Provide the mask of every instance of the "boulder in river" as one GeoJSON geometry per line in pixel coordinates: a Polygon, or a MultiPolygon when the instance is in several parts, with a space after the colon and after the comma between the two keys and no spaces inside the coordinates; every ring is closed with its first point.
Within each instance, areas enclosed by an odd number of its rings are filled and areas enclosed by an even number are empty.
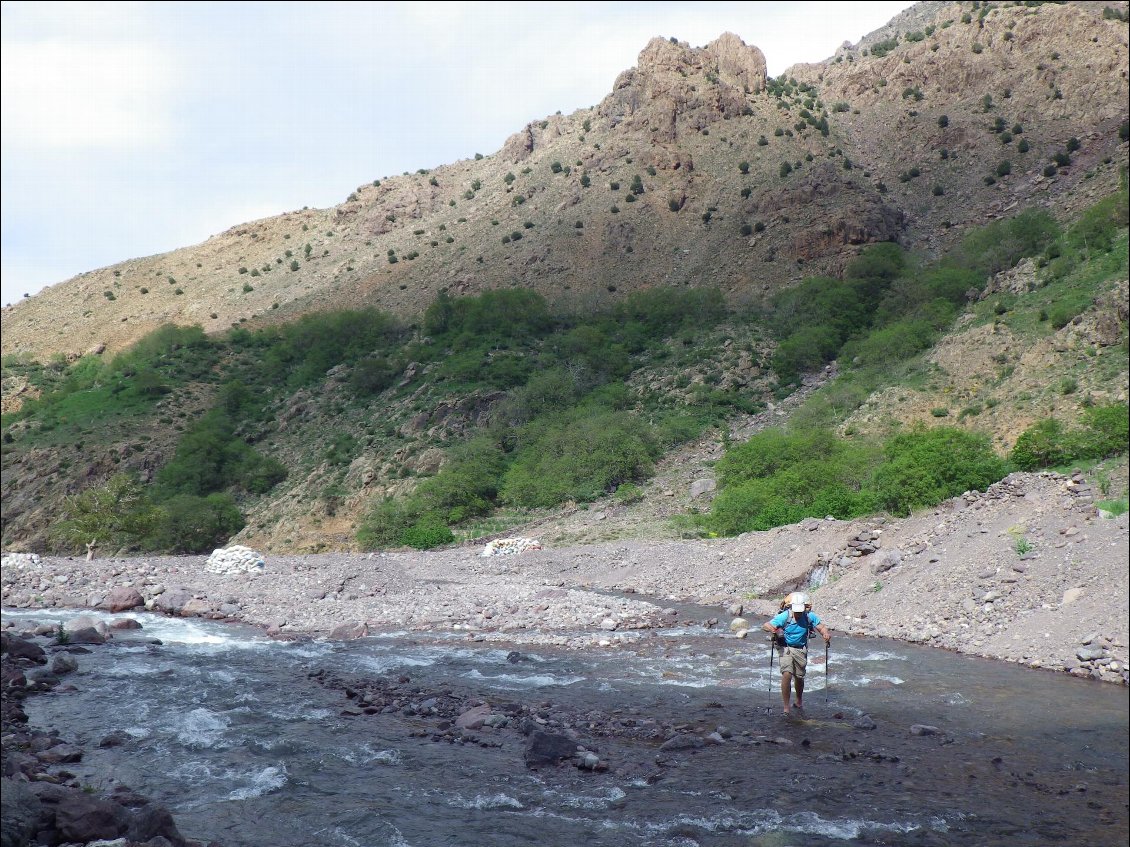
{"type": "Polygon", "coordinates": [[[336,625],[330,632],[329,638],[333,640],[350,641],[366,636],[368,633],[368,628],[366,623],[361,621],[348,621],[336,625]]]}
{"type": "Polygon", "coordinates": [[[542,730],[534,730],[529,736],[524,754],[524,758],[527,768],[535,768],[545,765],[555,765],[564,760],[572,759],[579,747],[577,742],[567,736],[542,730]]]}
{"type": "Polygon", "coordinates": [[[44,662],[46,654],[42,647],[26,639],[6,633],[0,634],[0,652],[7,653],[12,659],[25,659],[35,662],[44,662]]]}
{"type": "Polygon", "coordinates": [[[143,606],[145,601],[139,591],[135,588],[127,586],[114,586],[98,606],[113,613],[117,613],[143,606]]]}

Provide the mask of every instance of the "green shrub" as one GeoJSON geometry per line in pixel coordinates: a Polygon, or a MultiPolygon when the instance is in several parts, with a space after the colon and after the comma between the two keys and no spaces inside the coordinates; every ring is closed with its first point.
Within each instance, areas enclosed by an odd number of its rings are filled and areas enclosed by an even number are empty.
{"type": "Polygon", "coordinates": [[[591,501],[624,483],[642,480],[651,472],[652,462],[658,453],[650,428],[638,419],[623,412],[606,412],[585,416],[569,415],[560,417],[539,426],[527,445],[520,448],[514,462],[506,473],[500,495],[504,502],[521,507],[549,507],[568,500],[591,501]]]}
{"type": "Polygon", "coordinates": [[[152,529],[159,518],[159,513],[134,475],[119,473],[111,477],[106,483],[66,497],[50,534],[51,540],[67,549],[78,550],[90,543],[100,546],[125,547],[136,547],[152,529]]]}
{"type": "Polygon", "coordinates": [[[399,540],[401,544],[419,549],[429,549],[454,542],[455,538],[449,527],[436,515],[427,514],[423,516],[412,525],[404,529],[399,540]]]}
{"type": "Polygon", "coordinates": [[[879,58],[884,57],[898,46],[898,36],[897,36],[877,42],[871,46],[870,51],[872,56],[879,58]]]}
{"type": "Polygon", "coordinates": [[[264,493],[287,476],[286,468],[278,461],[260,454],[235,434],[235,423],[223,409],[217,408],[208,413],[181,438],[173,457],[157,474],[156,483],[162,498],[168,498],[180,494],[202,496],[236,487],[252,493],[264,493]]]}
{"type": "Polygon", "coordinates": [[[224,544],[232,536],[245,526],[245,522],[231,495],[215,493],[204,497],[189,495],[177,495],[161,503],[158,512],[158,517],[144,541],[146,549],[172,553],[204,553],[224,544]]]}
{"type": "Polygon", "coordinates": [[[872,482],[877,500],[881,507],[897,515],[908,515],[913,509],[931,506],[967,490],[982,490],[1005,475],[1005,463],[994,454],[986,437],[947,427],[939,427],[931,429],[921,429],[892,437],[884,446],[884,461],[876,470],[872,482]]]}
{"type": "Polygon", "coordinates": [[[1029,471],[1064,464],[1069,461],[1076,450],[1071,438],[1059,421],[1049,418],[1037,422],[1024,431],[1018,438],[1010,455],[1010,461],[1020,469],[1029,471]]]}

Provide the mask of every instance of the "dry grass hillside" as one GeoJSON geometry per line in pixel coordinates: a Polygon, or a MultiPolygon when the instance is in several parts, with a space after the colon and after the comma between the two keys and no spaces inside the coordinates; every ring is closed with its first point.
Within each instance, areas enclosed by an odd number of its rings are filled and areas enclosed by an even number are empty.
{"type": "MultiPolygon", "coordinates": [[[[1128,152],[1118,133],[1127,116],[1127,26],[1094,2],[986,8],[973,3],[921,3],[877,33],[820,64],[795,67],[780,79],[766,80],[762,52],[727,34],[703,48],[655,38],[599,105],[568,115],[553,115],[519,130],[493,155],[363,183],[342,204],[330,209],[305,209],[233,227],[201,244],[90,271],[3,310],[3,354],[26,353],[39,358],[120,349],[163,323],[199,324],[208,332],[342,306],[373,305],[415,316],[443,289],[457,295],[506,286],[532,287],[552,300],[601,305],[632,290],[659,285],[719,286],[735,301],[756,300],[807,275],[836,272],[867,242],[894,240],[929,255],[953,243],[967,228],[1034,204],[1066,217],[1114,189],[1128,152]],[[1052,166],[1072,138],[1079,142],[1069,165],[1052,166]]],[[[1124,16],[1127,2],[1109,4],[1124,16]]]]}

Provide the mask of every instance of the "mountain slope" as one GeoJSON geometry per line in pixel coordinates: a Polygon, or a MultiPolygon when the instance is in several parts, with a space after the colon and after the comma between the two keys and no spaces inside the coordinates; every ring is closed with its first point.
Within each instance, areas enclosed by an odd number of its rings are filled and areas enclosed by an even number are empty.
{"type": "Polygon", "coordinates": [[[817,65],[797,66],[779,80],[766,80],[762,53],[728,34],[702,48],[655,38],[641,53],[637,67],[620,74],[607,98],[591,109],[532,123],[511,137],[497,154],[364,184],[337,208],[299,211],[237,226],[196,246],[91,271],[3,310],[3,351],[39,357],[120,349],[163,323],[198,324],[211,333],[242,322],[275,321],[320,309],[373,304],[409,317],[418,315],[441,289],[457,295],[517,284],[554,299],[596,305],[653,285],[716,285],[736,301],[754,301],[807,275],[837,272],[865,242],[893,240],[929,254],[949,246],[969,227],[1033,203],[1067,216],[1117,187],[1118,169],[1127,163],[1127,26],[1093,2],[995,8],[973,4],[922,3],[877,34],[817,65]]]}

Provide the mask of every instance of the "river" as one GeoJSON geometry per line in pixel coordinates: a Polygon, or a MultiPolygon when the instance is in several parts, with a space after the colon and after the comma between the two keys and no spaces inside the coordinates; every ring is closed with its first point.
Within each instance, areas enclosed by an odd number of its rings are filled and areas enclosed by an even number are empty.
{"type": "MultiPolygon", "coordinates": [[[[785,847],[789,845],[1125,845],[1128,832],[1128,692],[1122,688],[884,640],[835,638],[827,674],[815,645],[803,717],[782,718],[766,643],[694,625],[640,635],[635,642],[599,653],[511,647],[450,637],[390,633],[350,642],[279,642],[247,627],[135,614],[144,627],[78,656],[81,668],[56,691],[27,700],[29,719],[87,747],[83,762],[65,766],[87,785],[109,790],[106,774],[170,807],[184,835],[233,847],[430,847],[434,845],[584,845],[588,847],[785,847]],[[581,770],[569,764],[528,770],[518,723],[453,735],[428,704],[480,701],[502,714],[569,726],[608,770],[581,770]],[[381,685],[408,705],[363,711],[343,691],[381,685]],[[660,751],[664,736],[706,736],[716,730],[718,742],[660,751]],[[113,730],[128,739],[118,747],[97,746],[113,730]],[[935,726],[937,734],[912,734],[915,725],[935,726]]],[[[57,621],[78,613],[4,611],[5,620],[57,621]]]]}

